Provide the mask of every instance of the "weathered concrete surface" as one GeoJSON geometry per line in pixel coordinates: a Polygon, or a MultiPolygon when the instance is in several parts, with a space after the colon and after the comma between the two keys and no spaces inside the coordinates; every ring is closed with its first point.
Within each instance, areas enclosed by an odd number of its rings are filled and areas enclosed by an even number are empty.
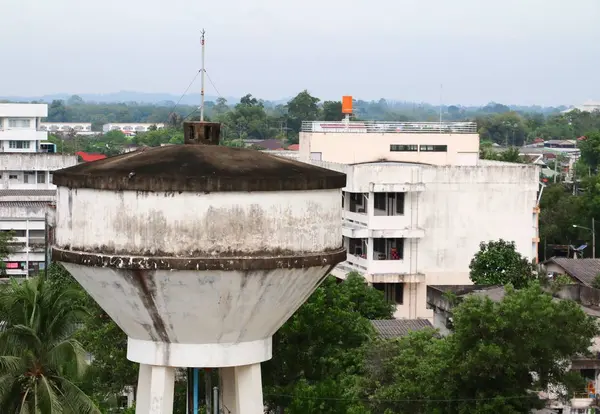
{"type": "Polygon", "coordinates": [[[341,193],[340,189],[309,191],[238,193],[188,193],[116,192],[91,189],[70,189],[60,186],[57,193],[57,218],[56,247],[67,250],[118,255],[180,257],[192,258],[297,256],[307,253],[331,252],[342,247],[341,223],[341,193]]]}
{"type": "MultiPolygon", "coordinates": [[[[63,263],[68,270],[130,338],[155,343],[152,356],[127,354],[131,360],[157,365],[214,367],[250,364],[270,359],[270,338],[275,332],[306,300],[333,266],[323,266],[300,269],[277,269],[251,272],[237,271],[148,271],[144,272],[91,267],[69,263],[63,263]],[[170,343],[181,344],[212,344],[221,346],[197,346],[193,352],[184,346],[170,347],[170,343]],[[262,340],[264,345],[246,347],[242,344],[262,340]]],[[[147,344],[136,342],[139,349],[148,349],[147,344]]]]}
{"type": "Polygon", "coordinates": [[[80,165],[56,172],[53,179],[56,185],[72,188],[92,188],[117,191],[126,190],[133,191],[180,192],[279,191],[315,190],[340,188],[345,185],[345,176],[337,172],[293,160],[272,156],[259,151],[211,145],[174,145],[123,154],[94,162],[80,165]]]}

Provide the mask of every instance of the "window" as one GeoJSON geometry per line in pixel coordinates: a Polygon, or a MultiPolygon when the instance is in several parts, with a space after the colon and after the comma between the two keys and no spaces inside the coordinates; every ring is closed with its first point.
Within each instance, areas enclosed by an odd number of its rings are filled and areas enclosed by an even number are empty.
{"type": "Polygon", "coordinates": [[[29,183],[35,183],[35,172],[33,171],[25,171],[24,174],[24,183],[28,184],[29,183]]]}
{"type": "Polygon", "coordinates": [[[390,145],[390,151],[395,152],[417,152],[418,150],[418,145],[390,145]]]}
{"type": "Polygon", "coordinates": [[[396,214],[401,215],[405,214],[404,213],[405,195],[406,194],[402,192],[400,193],[396,193],[396,214]]]}
{"type": "Polygon", "coordinates": [[[30,141],[9,141],[9,148],[16,149],[29,149],[30,147],[30,141]]]}
{"type": "Polygon", "coordinates": [[[420,147],[420,151],[425,152],[447,152],[447,145],[421,145],[420,147]]]}
{"type": "Polygon", "coordinates": [[[38,171],[37,174],[37,183],[42,184],[44,184],[45,183],[46,175],[45,171],[38,171]]]}
{"type": "MultiPolygon", "coordinates": [[[[373,241],[373,246],[374,252],[383,253],[384,253],[386,249],[386,245],[385,240],[384,238],[374,238],[373,241]]],[[[378,258],[376,258],[376,260],[381,260],[378,258]]]]}
{"type": "Polygon", "coordinates": [[[404,288],[404,284],[402,283],[396,283],[398,284],[394,284],[395,290],[395,302],[398,304],[403,304],[404,288]]]}
{"type": "Polygon", "coordinates": [[[403,304],[404,285],[401,283],[373,283],[372,286],[375,289],[383,293],[386,301],[390,303],[403,304]]]}
{"type": "Polygon", "coordinates": [[[18,179],[18,176],[16,175],[9,174],[9,179],[18,179]]]}
{"type": "Polygon", "coordinates": [[[374,193],[374,208],[380,210],[386,210],[386,193],[374,193]]]}
{"type": "Polygon", "coordinates": [[[29,128],[31,124],[31,120],[29,119],[10,119],[9,118],[8,123],[9,128],[29,128]]]}

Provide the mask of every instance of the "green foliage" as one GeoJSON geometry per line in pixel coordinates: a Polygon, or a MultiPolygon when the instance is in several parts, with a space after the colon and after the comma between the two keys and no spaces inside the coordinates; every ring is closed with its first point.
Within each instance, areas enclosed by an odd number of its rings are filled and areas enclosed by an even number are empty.
{"type": "Polygon", "coordinates": [[[494,151],[491,145],[481,145],[480,156],[481,159],[493,160],[506,162],[519,163],[525,163],[525,159],[519,155],[519,149],[514,147],[509,148],[501,151],[494,151]]]}
{"type": "Polygon", "coordinates": [[[592,282],[592,287],[596,289],[600,289],[600,274],[598,274],[594,279],[592,282]]]}
{"type": "Polygon", "coordinates": [[[475,284],[486,285],[504,285],[511,284],[516,288],[521,288],[527,286],[534,278],[534,270],[531,263],[517,252],[514,242],[510,242],[501,240],[480,243],[480,249],[474,256],[470,264],[470,278],[475,284]]]}
{"type": "Polygon", "coordinates": [[[0,231],[0,276],[5,278],[6,274],[6,266],[5,261],[7,257],[8,257],[12,250],[10,243],[14,237],[14,231],[0,231]]]}
{"type": "Polygon", "coordinates": [[[590,132],[591,133],[586,134],[586,139],[579,141],[578,146],[581,152],[581,160],[595,172],[596,172],[600,163],[600,131],[590,132]]]}
{"type": "Polygon", "coordinates": [[[502,413],[523,413],[543,406],[544,402],[539,400],[535,392],[546,390],[549,384],[563,386],[564,398],[583,387],[582,378],[568,370],[570,356],[577,354],[585,354],[598,332],[596,321],[586,315],[576,303],[571,301],[555,301],[550,295],[546,295],[538,284],[534,283],[521,290],[507,289],[505,298],[498,303],[479,296],[470,296],[454,309],[454,334],[440,339],[435,331],[427,330],[413,333],[396,341],[382,341],[370,347],[365,363],[362,396],[373,413],[502,413]]]}
{"type": "Polygon", "coordinates": [[[330,401],[327,405],[323,401],[311,403],[304,401],[306,394],[337,398],[345,394],[344,387],[339,386],[343,381],[351,382],[358,371],[363,354],[362,346],[373,338],[375,334],[369,319],[388,319],[392,317],[393,309],[385,300],[381,293],[366,285],[363,278],[357,274],[350,274],[346,280],[340,283],[332,276],[328,277],[310,298],[273,337],[273,359],[263,363],[263,382],[265,389],[265,400],[269,407],[293,407],[294,412],[321,412],[333,412],[334,408],[347,403],[330,401]]]}
{"type": "Polygon", "coordinates": [[[4,323],[0,331],[0,413],[48,413],[61,412],[66,414],[99,413],[98,409],[91,400],[76,384],[83,377],[87,364],[85,360],[86,353],[81,345],[73,336],[77,326],[87,312],[81,305],[81,291],[69,288],[61,289],[40,276],[20,283],[13,279],[8,287],[0,292],[0,319],[4,323]]]}
{"type": "Polygon", "coordinates": [[[88,352],[94,356],[93,361],[86,373],[82,386],[99,401],[104,403],[123,391],[124,387],[137,385],[138,364],[129,361],[126,356],[127,344],[127,336],[81,287],[73,277],[60,264],[54,263],[49,266],[48,273],[48,281],[62,290],[66,289],[75,290],[81,294],[78,298],[79,304],[87,310],[81,321],[83,326],[75,335],[88,352]]]}

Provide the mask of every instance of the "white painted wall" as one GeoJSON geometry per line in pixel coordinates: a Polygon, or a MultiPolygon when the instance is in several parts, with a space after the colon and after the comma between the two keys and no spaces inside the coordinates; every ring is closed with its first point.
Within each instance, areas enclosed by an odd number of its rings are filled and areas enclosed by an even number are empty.
{"type": "Polygon", "coordinates": [[[351,164],[384,160],[440,165],[476,165],[478,160],[479,146],[479,134],[468,134],[382,133],[317,133],[301,132],[299,137],[300,147],[299,153],[301,161],[309,161],[311,153],[320,153],[321,160],[347,164],[351,164]],[[390,145],[447,145],[447,152],[404,152],[390,151],[390,145]]]}
{"type": "Polygon", "coordinates": [[[0,118],[9,117],[25,117],[42,118],[48,116],[48,104],[39,104],[17,103],[0,103],[0,118]]]}
{"type": "Polygon", "coordinates": [[[189,256],[193,251],[209,254],[219,254],[230,251],[256,252],[265,251],[319,252],[341,247],[341,190],[237,193],[184,193],[116,192],[87,189],[71,189],[60,187],[57,194],[57,222],[56,241],[58,246],[71,246],[75,250],[82,248],[93,250],[125,252],[136,254],[143,252],[166,252],[179,256],[189,256]]]}
{"type": "MultiPolygon", "coordinates": [[[[519,252],[530,260],[536,258],[538,230],[535,211],[539,181],[539,166],[505,163],[482,163],[478,166],[428,166],[388,162],[363,164],[353,166],[323,161],[310,161],[314,164],[347,174],[347,185],[343,191],[365,193],[372,197],[371,189],[394,189],[402,185],[406,187],[404,216],[387,217],[362,215],[343,211],[344,218],[357,221],[352,225],[346,221],[343,230],[344,234],[352,233],[357,237],[364,237],[385,225],[384,219],[388,221],[388,231],[401,226],[422,228],[423,234],[413,229],[405,241],[404,260],[392,261],[381,261],[352,258],[352,262],[361,265],[354,268],[363,273],[369,282],[397,283],[405,280],[397,274],[425,274],[424,283],[420,283],[415,296],[418,306],[412,311],[407,301],[397,307],[396,317],[417,317],[431,314],[426,308],[426,284],[454,285],[471,283],[469,277],[469,264],[473,256],[479,249],[479,242],[500,239],[514,241],[519,252]],[[410,248],[410,242],[417,244],[415,250],[410,248]]],[[[335,270],[336,276],[347,270],[335,270]]]]}

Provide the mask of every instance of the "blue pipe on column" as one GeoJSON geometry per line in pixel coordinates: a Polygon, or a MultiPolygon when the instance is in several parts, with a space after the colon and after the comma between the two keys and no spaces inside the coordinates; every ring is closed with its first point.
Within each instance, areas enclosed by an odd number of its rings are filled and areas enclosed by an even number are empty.
{"type": "Polygon", "coordinates": [[[198,414],[199,406],[198,404],[199,400],[199,369],[197,368],[193,368],[193,414],[198,414]]]}

